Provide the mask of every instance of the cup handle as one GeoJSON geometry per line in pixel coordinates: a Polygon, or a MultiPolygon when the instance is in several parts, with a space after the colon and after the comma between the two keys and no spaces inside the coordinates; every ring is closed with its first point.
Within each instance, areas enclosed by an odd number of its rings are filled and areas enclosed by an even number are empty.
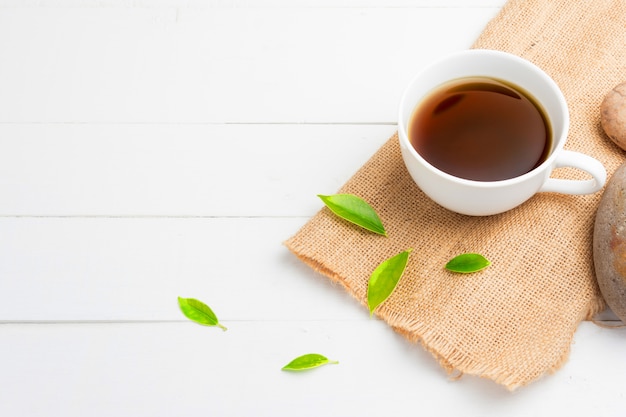
{"type": "Polygon", "coordinates": [[[550,178],[547,179],[538,192],[554,192],[579,195],[595,193],[603,187],[606,181],[607,175],[605,168],[599,161],[585,154],[577,152],[564,150],[558,157],[556,161],[555,167],[573,167],[589,173],[594,178],[589,180],[569,180],[550,178]]]}

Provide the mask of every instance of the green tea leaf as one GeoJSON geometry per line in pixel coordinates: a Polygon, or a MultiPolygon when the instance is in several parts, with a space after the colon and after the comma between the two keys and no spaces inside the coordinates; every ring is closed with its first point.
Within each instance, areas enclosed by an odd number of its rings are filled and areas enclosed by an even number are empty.
{"type": "Polygon", "coordinates": [[[453,272],[464,273],[471,273],[479,271],[485,268],[491,264],[485,257],[479,254],[475,253],[465,253],[455,257],[446,264],[445,268],[453,272]]]}
{"type": "Polygon", "coordinates": [[[193,321],[202,325],[219,327],[224,331],[228,329],[220,324],[217,317],[210,307],[198,300],[191,298],[184,298],[178,297],[178,302],[181,310],[186,317],[193,321]]]}
{"type": "Polygon", "coordinates": [[[412,249],[409,249],[384,261],[374,270],[369,279],[367,293],[367,301],[371,316],[373,311],[383,302],[389,297],[396,287],[405,269],[408,262],[409,255],[412,249]]]}
{"type": "Polygon", "coordinates": [[[322,355],[314,353],[310,353],[298,357],[294,359],[282,368],[282,370],[287,371],[302,371],[312,369],[327,364],[337,364],[340,362],[331,360],[322,355]]]}
{"type": "Polygon", "coordinates": [[[330,210],[338,216],[348,221],[380,235],[387,236],[385,229],[378,215],[372,207],[361,198],[351,194],[336,194],[327,196],[323,195],[317,195],[330,210]]]}

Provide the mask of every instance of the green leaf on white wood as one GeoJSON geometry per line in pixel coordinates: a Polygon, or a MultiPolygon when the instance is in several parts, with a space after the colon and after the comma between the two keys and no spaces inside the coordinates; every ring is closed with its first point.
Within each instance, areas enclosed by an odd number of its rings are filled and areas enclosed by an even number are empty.
{"type": "Polygon", "coordinates": [[[199,324],[207,326],[216,326],[225,331],[227,328],[220,324],[217,317],[210,307],[197,299],[189,298],[184,298],[178,297],[179,306],[184,315],[191,320],[199,324]]]}
{"type": "Polygon", "coordinates": [[[338,361],[330,360],[326,357],[320,354],[314,353],[310,353],[298,357],[294,359],[282,368],[282,370],[287,371],[303,371],[313,369],[321,366],[327,364],[338,364],[338,361]]]}

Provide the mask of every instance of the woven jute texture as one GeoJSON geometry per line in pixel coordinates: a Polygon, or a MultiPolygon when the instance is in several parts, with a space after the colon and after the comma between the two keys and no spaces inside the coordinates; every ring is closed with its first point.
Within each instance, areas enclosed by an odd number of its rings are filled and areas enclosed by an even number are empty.
{"type": "MultiPolygon", "coordinates": [[[[370,203],[381,217],[390,237],[383,237],[362,230],[333,215],[324,207],[284,244],[303,261],[342,286],[365,306],[367,284],[370,274],[380,262],[408,248],[413,248],[407,269],[397,288],[375,313],[411,342],[420,342],[448,372],[486,377],[513,390],[557,369],[567,360],[573,336],[578,325],[605,307],[596,284],[592,261],[592,235],[594,216],[602,193],[586,196],[572,196],[549,193],[538,194],[519,207],[503,214],[485,217],[473,217],[456,214],[440,207],[423,194],[410,178],[402,162],[397,138],[394,134],[338,192],[356,194],[370,203]],[[453,274],[444,269],[445,263],[454,256],[466,252],[479,252],[493,263],[486,270],[472,274],[453,274]]],[[[566,148],[588,154],[600,160],[611,175],[626,157],[604,134],[600,125],[599,108],[604,95],[617,84],[626,80],[626,2],[622,0],[510,0],[486,27],[472,47],[507,51],[528,59],[546,71],[561,88],[568,102],[571,115],[570,132],[566,148]]],[[[583,175],[573,169],[559,169],[553,176],[578,179],[583,175]]]]}

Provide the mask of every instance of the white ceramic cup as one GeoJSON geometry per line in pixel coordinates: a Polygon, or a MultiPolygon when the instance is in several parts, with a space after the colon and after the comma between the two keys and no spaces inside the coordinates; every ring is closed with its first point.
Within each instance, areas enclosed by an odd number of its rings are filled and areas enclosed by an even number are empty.
{"type": "Polygon", "coordinates": [[[542,70],[528,61],[512,54],[491,50],[467,50],[449,55],[425,68],[414,78],[402,96],[399,112],[399,141],[404,162],[413,179],[424,193],[443,207],[462,214],[479,216],[497,214],[511,209],[521,204],[538,192],[554,192],[568,194],[590,194],[601,190],[606,180],[606,171],[601,163],[588,155],[563,149],[568,134],[569,114],[564,96],[554,81],[542,70]],[[552,129],[552,148],[546,160],[528,173],[510,179],[494,181],[478,181],[459,178],[442,171],[427,162],[413,147],[408,136],[408,125],[416,107],[432,90],[449,81],[468,77],[486,77],[498,79],[520,87],[531,95],[538,101],[545,112],[552,129]],[[573,167],[589,173],[593,179],[585,180],[569,180],[549,178],[552,171],[558,167],[573,167]]]}

